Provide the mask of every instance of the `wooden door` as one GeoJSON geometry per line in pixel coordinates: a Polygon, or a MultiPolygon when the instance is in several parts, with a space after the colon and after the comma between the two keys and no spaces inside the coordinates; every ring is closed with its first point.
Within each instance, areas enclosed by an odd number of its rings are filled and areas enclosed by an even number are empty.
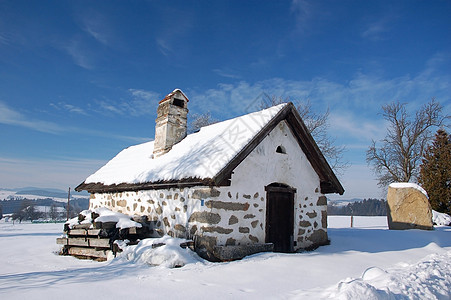
{"type": "Polygon", "coordinates": [[[267,203],[266,226],[266,243],[274,243],[274,252],[293,252],[293,243],[294,197],[294,190],[289,188],[267,186],[267,203]]]}

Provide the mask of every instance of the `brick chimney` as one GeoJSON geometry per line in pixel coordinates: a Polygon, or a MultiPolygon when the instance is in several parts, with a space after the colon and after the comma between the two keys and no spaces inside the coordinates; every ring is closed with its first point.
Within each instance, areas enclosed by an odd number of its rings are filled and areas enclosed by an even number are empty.
{"type": "Polygon", "coordinates": [[[188,111],[187,107],[188,99],[180,89],[176,89],[167,95],[164,99],[160,101],[157,112],[154,147],[153,154],[155,158],[164,154],[171,150],[172,146],[181,141],[187,134],[187,115],[188,111]]]}

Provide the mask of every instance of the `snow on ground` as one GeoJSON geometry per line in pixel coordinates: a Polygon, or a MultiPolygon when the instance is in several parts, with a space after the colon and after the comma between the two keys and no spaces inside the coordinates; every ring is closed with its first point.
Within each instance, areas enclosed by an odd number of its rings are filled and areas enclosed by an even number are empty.
{"type": "Polygon", "coordinates": [[[116,260],[121,262],[126,261],[133,261],[134,263],[145,264],[152,266],[161,266],[169,268],[173,268],[185,266],[187,264],[200,262],[204,260],[187,247],[183,248],[180,247],[181,244],[188,242],[188,240],[177,238],[173,238],[169,236],[165,236],[161,238],[151,238],[140,241],[137,245],[127,246],[125,241],[118,241],[116,242],[123,251],[116,260]]]}
{"type": "Polygon", "coordinates": [[[451,227],[451,216],[447,214],[443,213],[440,213],[436,211],[432,210],[432,214],[433,214],[432,220],[435,225],[450,225],[451,227]]]}
{"type": "Polygon", "coordinates": [[[0,223],[0,247],[2,251],[0,258],[0,299],[30,298],[35,299],[78,299],[87,297],[95,299],[118,299],[125,297],[136,299],[204,299],[208,298],[221,299],[249,298],[262,299],[449,299],[451,287],[451,227],[438,226],[432,231],[409,230],[405,231],[391,231],[387,229],[386,217],[354,217],[354,228],[349,228],[350,216],[333,216],[328,219],[331,245],[321,247],[314,251],[294,254],[269,253],[257,254],[239,261],[224,263],[214,263],[193,259],[183,267],[170,269],[164,266],[150,266],[148,262],[138,259],[139,247],[130,249],[131,256],[127,259],[123,256],[107,262],[94,262],[55,255],[59,248],[54,241],[62,233],[62,224],[22,224],[0,223]]]}

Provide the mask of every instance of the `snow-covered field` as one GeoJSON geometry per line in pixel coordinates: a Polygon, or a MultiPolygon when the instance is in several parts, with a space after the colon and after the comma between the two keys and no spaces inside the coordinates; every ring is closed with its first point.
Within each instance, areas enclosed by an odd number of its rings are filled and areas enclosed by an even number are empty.
{"type": "MultiPolygon", "coordinates": [[[[432,231],[411,230],[407,231],[388,231],[386,217],[354,217],[354,228],[349,228],[350,218],[345,216],[331,216],[329,220],[329,236],[332,244],[310,252],[292,254],[268,253],[254,255],[239,261],[224,263],[211,263],[196,259],[181,268],[152,267],[136,259],[129,261],[123,257],[100,263],[55,255],[59,249],[54,240],[61,235],[62,224],[22,224],[0,223],[0,299],[120,299],[124,297],[132,299],[232,299],[240,298],[273,299],[451,299],[451,227],[437,227],[432,231]]],[[[138,248],[133,254],[138,255],[138,248]]]]}

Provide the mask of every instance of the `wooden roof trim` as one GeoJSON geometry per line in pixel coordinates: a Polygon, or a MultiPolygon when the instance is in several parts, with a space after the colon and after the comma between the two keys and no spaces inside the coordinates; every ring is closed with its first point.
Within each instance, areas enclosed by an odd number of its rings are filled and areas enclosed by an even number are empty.
{"type": "Polygon", "coordinates": [[[229,180],[233,171],[257,146],[275,127],[281,120],[286,120],[299,145],[307,157],[313,168],[320,178],[320,184],[321,192],[325,194],[330,193],[339,193],[340,195],[344,193],[344,189],[331,168],[327,161],[322,154],[316,143],[302,120],[293,103],[289,102],[286,106],[277,113],[247,145],[213,178],[216,185],[221,185],[230,184],[229,180]]]}
{"type": "Polygon", "coordinates": [[[83,182],[74,189],[79,192],[85,190],[91,193],[118,192],[132,191],[145,190],[164,189],[173,188],[180,188],[196,186],[213,186],[214,182],[210,178],[206,179],[191,178],[187,178],[179,181],[174,180],[170,181],[151,182],[143,183],[124,183],[118,184],[106,185],[102,183],[87,183],[83,182]]]}
{"type": "Polygon", "coordinates": [[[339,193],[341,196],[344,192],[344,189],[316,143],[308,130],[294,106],[291,109],[291,113],[287,115],[287,121],[293,134],[297,139],[298,143],[306,155],[312,166],[320,178],[321,186],[321,190],[323,194],[332,193],[339,193]]]}

